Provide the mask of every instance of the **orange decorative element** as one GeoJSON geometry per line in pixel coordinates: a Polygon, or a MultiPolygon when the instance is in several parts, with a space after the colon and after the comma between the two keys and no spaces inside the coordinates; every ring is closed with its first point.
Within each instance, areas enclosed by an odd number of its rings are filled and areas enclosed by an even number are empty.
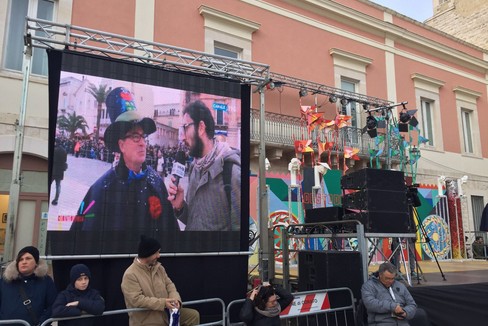
{"type": "Polygon", "coordinates": [[[357,155],[359,152],[360,151],[359,148],[354,148],[346,146],[344,148],[344,158],[351,158],[355,160],[359,160],[360,159],[358,155],[357,155]]]}
{"type": "Polygon", "coordinates": [[[341,128],[348,126],[350,126],[350,122],[348,121],[352,118],[351,116],[343,115],[337,115],[335,121],[336,126],[340,129],[341,128]]]}

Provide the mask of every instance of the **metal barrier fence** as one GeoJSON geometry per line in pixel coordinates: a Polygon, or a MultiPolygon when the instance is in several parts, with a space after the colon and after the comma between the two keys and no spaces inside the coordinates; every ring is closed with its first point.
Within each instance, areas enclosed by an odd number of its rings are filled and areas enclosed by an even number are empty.
{"type": "Polygon", "coordinates": [[[23,320],[15,319],[11,320],[0,320],[0,325],[18,325],[16,324],[22,325],[29,326],[31,325],[27,322],[23,320]]]}
{"type": "MultiPolygon", "coordinates": [[[[222,309],[221,312],[222,316],[221,319],[211,322],[203,324],[198,324],[201,326],[220,325],[224,326],[226,318],[226,311],[225,304],[223,300],[219,298],[212,298],[206,299],[183,302],[183,306],[185,307],[193,305],[211,303],[219,303],[222,309]]],[[[110,315],[123,314],[136,311],[144,311],[149,310],[144,308],[132,308],[130,309],[126,309],[106,311],[100,316],[90,315],[83,315],[75,317],[55,318],[51,318],[43,322],[40,326],[45,326],[51,323],[56,321],[77,319],[86,318],[101,317],[110,315]]],[[[0,323],[1,324],[9,324],[13,321],[4,321],[0,323]]],[[[18,321],[22,324],[29,326],[29,323],[22,321],[18,321]]]]}
{"type": "MultiPolygon", "coordinates": [[[[286,314],[280,316],[283,325],[305,325],[310,326],[314,325],[327,326],[331,325],[342,326],[352,326],[356,325],[356,310],[354,298],[352,291],[348,288],[335,288],[329,289],[293,293],[294,299],[289,310],[287,308],[286,314]],[[337,293],[342,295],[339,301],[346,299],[348,303],[338,306],[330,303],[329,294],[337,293]]],[[[241,321],[231,321],[232,317],[240,310],[246,299],[239,299],[228,303],[226,314],[227,326],[233,326],[246,325],[241,321]]]]}

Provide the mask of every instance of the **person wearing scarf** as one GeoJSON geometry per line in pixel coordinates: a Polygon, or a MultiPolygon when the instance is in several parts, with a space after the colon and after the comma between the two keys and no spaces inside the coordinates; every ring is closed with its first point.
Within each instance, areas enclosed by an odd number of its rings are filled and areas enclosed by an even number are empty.
{"type": "Polygon", "coordinates": [[[181,139],[189,149],[189,154],[194,160],[188,171],[188,185],[186,189],[176,182],[176,178],[172,176],[168,185],[169,199],[175,210],[176,217],[185,224],[185,231],[236,231],[240,229],[241,194],[241,163],[240,150],[231,147],[228,143],[215,140],[215,122],[209,108],[202,102],[198,100],[187,105],[183,111],[183,124],[180,130],[181,139]],[[226,181],[224,177],[226,166],[230,181],[226,181]]]}
{"type": "Polygon", "coordinates": [[[264,285],[254,289],[246,300],[240,312],[240,319],[249,326],[280,326],[280,312],[284,309],[293,301],[294,296],[283,288],[274,287],[265,283],[264,285]]]}

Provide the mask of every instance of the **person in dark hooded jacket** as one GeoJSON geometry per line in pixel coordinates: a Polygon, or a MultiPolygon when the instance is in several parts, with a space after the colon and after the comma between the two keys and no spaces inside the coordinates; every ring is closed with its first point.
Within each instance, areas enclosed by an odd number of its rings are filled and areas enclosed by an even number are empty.
{"type": "MultiPolygon", "coordinates": [[[[59,293],[53,305],[52,312],[54,318],[67,317],[72,317],[79,316],[85,313],[93,315],[101,315],[105,308],[105,304],[104,300],[98,291],[89,286],[91,275],[89,268],[83,264],[77,264],[72,267],[70,273],[70,283],[65,290],[59,293]]],[[[95,318],[82,318],[80,319],[76,319],[60,321],[58,323],[59,326],[87,326],[95,324],[95,318]]]]}
{"type": "Polygon", "coordinates": [[[240,313],[240,319],[249,326],[280,326],[280,312],[284,309],[295,299],[291,293],[282,288],[276,288],[264,282],[263,286],[257,287],[252,291],[250,295],[245,301],[240,313]]]}
{"type": "Polygon", "coordinates": [[[7,266],[2,278],[0,280],[0,320],[20,319],[28,322],[32,325],[39,325],[44,321],[51,317],[51,307],[57,295],[57,291],[53,281],[48,274],[48,267],[45,261],[39,260],[39,253],[38,249],[32,246],[27,246],[19,251],[16,260],[12,262],[7,266]]]}

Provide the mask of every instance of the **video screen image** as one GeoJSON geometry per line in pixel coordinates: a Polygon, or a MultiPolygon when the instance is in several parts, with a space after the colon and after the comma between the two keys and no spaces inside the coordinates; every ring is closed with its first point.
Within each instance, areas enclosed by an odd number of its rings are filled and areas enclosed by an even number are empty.
{"type": "Polygon", "coordinates": [[[247,235],[246,227],[248,208],[241,208],[242,196],[249,192],[243,191],[242,181],[249,182],[249,178],[242,175],[242,171],[248,171],[248,137],[243,138],[248,125],[248,110],[243,111],[243,103],[249,103],[239,95],[241,86],[233,82],[158,70],[142,79],[143,72],[154,68],[111,60],[65,54],[62,61],[57,92],[51,92],[51,96],[57,93],[56,100],[50,100],[51,120],[55,120],[55,132],[51,133],[54,144],[52,163],[48,220],[48,255],[81,254],[116,254],[137,252],[137,245],[141,234],[157,238],[162,244],[161,252],[239,251],[244,248],[241,234],[247,235]],[[134,71],[133,78],[127,72],[119,80],[110,65],[119,64],[122,71],[134,71]],[[106,70],[94,70],[94,66],[108,66],[106,70]],[[181,78],[168,78],[168,74],[181,78]]]}

